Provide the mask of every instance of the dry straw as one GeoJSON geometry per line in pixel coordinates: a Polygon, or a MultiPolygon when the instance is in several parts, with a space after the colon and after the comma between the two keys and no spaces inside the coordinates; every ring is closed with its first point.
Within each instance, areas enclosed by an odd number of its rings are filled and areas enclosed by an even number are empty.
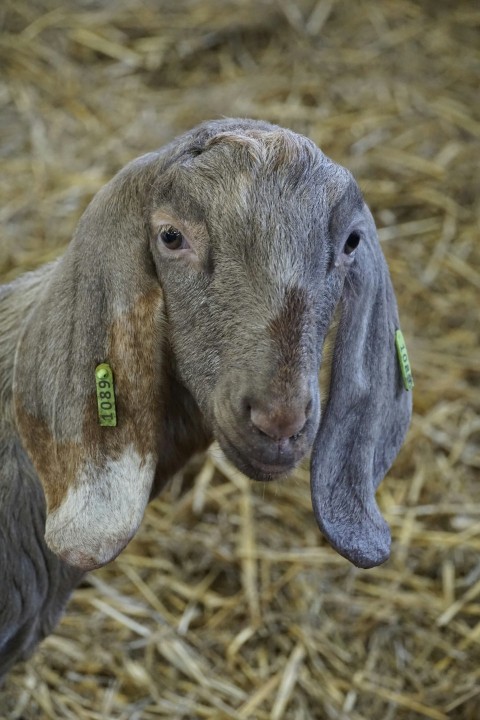
{"type": "Polygon", "coordinates": [[[215,447],[151,505],[138,536],[114,564],[89,576],[73,597],[64,621],[30,661],[14,670],[0,696],[0,718],[184,720],[411,720],[416,718],[477,720],[480,716],[480,506],[479,207],[479,9],[475,2],[288,0],[69,0],[12,0],[0,9],[1,115],[2,144],[0,273],[4,281],[59,254],[93,192],[129,159],[159,145],[202,119],[223,115],[243,115],[269,119],[310,135],[332,157],[353,169],[374,212],[391,269],[415,372],[415,414],[406,445],[380,491],[380,501],[393,530],[393,554],[386,566],[359,572],[334,553],[321,538],[312,516],[306,470],[275,486],[255,485],[231,470],[215,447]]]}

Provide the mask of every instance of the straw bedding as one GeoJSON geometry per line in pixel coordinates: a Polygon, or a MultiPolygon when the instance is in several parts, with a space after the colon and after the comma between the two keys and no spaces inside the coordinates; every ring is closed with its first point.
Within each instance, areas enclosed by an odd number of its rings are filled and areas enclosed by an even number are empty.
{"type": "Polygon", "coordinates": [[[115,563],[90,575],[74,595],[62,623],[29,662],[15,668],[0,695],[0,718],[138,719],[335,720],[479,719],[480,715],[480,470],[479,246],[479,10],[476,2],[363,0],[353,3],[331,0],[144,0],[94,1],[13,0],[0,9],[1,115],[2,146],[0,274],[5,281],[60,254],[89,198],[128,160],[160,145],[201,120],[222,115],[261,117],[307,134],[333,158],[352,168],[374,213],[391,270],[415,373],[415,413],[407,442],[378,495],[395,539],[391,560],[381,568],[360,572],[334,553],[320,537],[311,512],[307,471],[301,468],[290,481],[263,487],[230,470],[215,447],[150,506],[140,533],[115,563]]]}

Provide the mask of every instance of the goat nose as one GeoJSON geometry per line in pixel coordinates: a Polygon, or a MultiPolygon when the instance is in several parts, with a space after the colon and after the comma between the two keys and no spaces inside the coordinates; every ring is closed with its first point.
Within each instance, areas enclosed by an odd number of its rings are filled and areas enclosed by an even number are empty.
{"type": "Polygon", "coordinates": [[[254,426],[262,433],[277,441],[289,439],[298,434],[306,424],[311,404],[310,401],[306,407],[293,409],[289,408],[283,408],[267,409],[259,407],[251,406],[250,411],[250,419],[254,426]]]}

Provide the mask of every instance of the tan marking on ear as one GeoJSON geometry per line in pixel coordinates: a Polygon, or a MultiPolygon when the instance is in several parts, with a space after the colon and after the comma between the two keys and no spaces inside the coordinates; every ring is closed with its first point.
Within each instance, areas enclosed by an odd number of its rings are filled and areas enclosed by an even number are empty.
{"type": "Polygon", "coordinates": [[[326,337],[324,343],[322,355],[322,361],[319,376],[320,394],[322,411],[327,403],[330,395],[332,368],[334,353],[336,338],[340,320],[341,312],[339,303],[336,309],[326,337]]]}
{"type": "Polygon", "coordinates": [[[88,458],[118,458],[129,444],[133,444],[138,453],[143,457],[155,452],[160,408],[160,387],[161,359],[163,347],[163,295],[160,286],[147,294],[137,297],[128,312],[121,313],[110,325],[107,332],[107,348],[106,357],[92,358],[91,377],[91,393],[88,397],[82,430],[83,442],[88,458]],[[108,362],[113,372],[117,417],[117,426],[110,428],[99,426],[94,371],[98,362],[108,362]]]}
{"type": "MultiPolygon", "coordinates": [[[[46,422],[31,415],[25,407],[25,396],[15,392],[15,411],[23,442],[33,462],[43,486],[47,502],[48,514],[56,511],[65,500],[69,491],[85,481],[84,467],[93,465],[99,478],[109,462],[117,460],[123,455],[127,446],[132,445],[141,458],[153,457],[158,443],[158,415],[160,408],[160,369],[162,345],[161,328],[162,291],[158,288],[146,295],[138,297],[131,311],[121,315],[110,325],[107,358],[91,357],[91,391],[86,389],[86,401],[81,432],[81,442],[68,441],[58,442],[46,422]],[[97,364],[106,359],[113,367],[117,406],[118,426],[114,428],[100,427],[98,417],[94,371],[97,364]]],[[[88,477],[93,481],[94,475],[89,472],[88,477]]]]}
{"type": "Polygon", "coordinates": [[[21,429],[22,441],[33,462],[43,486],[46,499],[48,512],[53,511],[61,505],[70,487],[75,485],[77,476],[83,464],[84,450],[82,446],[74,442],[57,443],[45,422],[35,417],[26,410],[18,394],[14,394],[16,420],[17,424],[21,429]]]}
{"type": "Polygon", "coordinates": [[[110,326],[107,359],[113,369],[116,396],[118,424],[116,434],[119,441],[124,447],[131,442],[143,458],[158,449],[159,416],[162,406],[160,381],[162,369],[162,355],[165,340],[162,326],[165,321],[163,313],[163,293],[159,287],[148,294],[137,298],[131,311],[118,317],[110,326]]]}

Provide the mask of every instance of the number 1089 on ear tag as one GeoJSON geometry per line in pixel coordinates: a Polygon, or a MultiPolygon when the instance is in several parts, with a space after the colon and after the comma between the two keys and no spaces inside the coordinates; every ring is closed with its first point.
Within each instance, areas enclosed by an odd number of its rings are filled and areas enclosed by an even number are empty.
{"type": "Polygon", "coordinates": [[[116,408],[114,388],[113,375],[111,367],[106,363],[102,363],[96,367],[95,372],[99,425],[109,427],[115,427],[117,423],[116,408]]]}

